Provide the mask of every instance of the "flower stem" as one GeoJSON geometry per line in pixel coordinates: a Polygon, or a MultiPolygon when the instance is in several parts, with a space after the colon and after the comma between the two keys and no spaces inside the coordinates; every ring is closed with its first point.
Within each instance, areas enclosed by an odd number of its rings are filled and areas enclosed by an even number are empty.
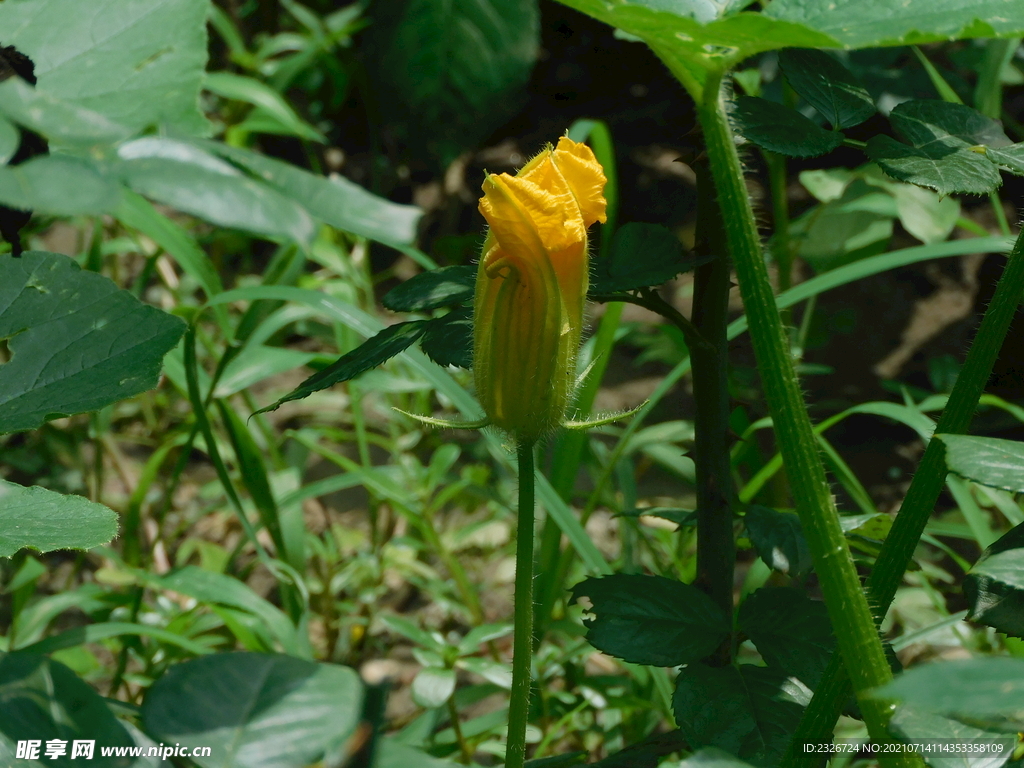
{"type": "MultiPolygon", "coordinates": [[[[893,709],[893,703],[868,696],[870,690],[892,681],[891,671],[838,518],[806,407],[799,389],[782,323],[775,303],[722,92],[720,78],[712,77],[705,85],[697,112],[704,131],[708,156],[719,198],[728,246],[733,259],[750,327],[750,334],[779,445],[790,480],[794,500],[806,537],[841,653],[846,661],[869,733],[875,743],[889,742],[887,723],[893,709]]],[[[882,763],[887,766],[921,766],[917,756],[892,755],[882,763]]]]}
{"type": "MultiPolygon", "coordinates": [[[[1015,313],[1024,285],[1024,232],[1016,242],[980,327],[938,423],[936,433],[961,434],[967,431],[1015,313]]],[[[947,473],[942,442],[933,440],[929,443],[891,530],[887,537],[867,583],[869,598],[876,621],[880,622],[893,598],[942,489],[947,473]]],[[[792,741],[783,766],[807,766],[801,744],[830,736],[850,690],[849,679],[841,657],[836,653],[831,661],[792,741]]]]}
{"type": "Polygon", "coordinates": [[[533,573],[535,496],[533,442],[520,442],[517,448],[519,482],[516,563],[514,605],[514,644],[508,730],[505,768],[522,768],[525,762],[526,736],[531,684],[531,662],[533,655],[533,573]]]}

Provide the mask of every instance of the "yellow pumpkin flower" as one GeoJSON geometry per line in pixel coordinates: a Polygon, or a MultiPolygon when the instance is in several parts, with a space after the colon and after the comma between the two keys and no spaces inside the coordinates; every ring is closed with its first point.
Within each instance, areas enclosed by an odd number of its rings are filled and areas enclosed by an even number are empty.
{"type": "Polygon", "coordinates": [[[523,442],[531,442],[559,424],[569,403],[583,321],[583,310],[589,279],[587,228],[597,221],[605,222],[604,171],[589,147],[563,136],[554,149],[550,145],[513,176],[507,174],[487,175],[479,208],[489,225],[476,280],[474,330],[474,371],[477,393],[489,420],[523,442]]]}

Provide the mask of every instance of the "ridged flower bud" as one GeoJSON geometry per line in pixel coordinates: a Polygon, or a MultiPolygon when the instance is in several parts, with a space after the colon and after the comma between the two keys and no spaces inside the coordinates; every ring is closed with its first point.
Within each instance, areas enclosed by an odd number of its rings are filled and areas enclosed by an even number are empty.
{"type": "Polygon", "coordinates": [[[604,171],[588,146],[563,136],[554,149],[550,145],[513,176],[507,174],[487,175],[479,208],[489,225],[476,280],[474,331],[474,371],[477,394],[490,422],[514,435],[520,442],[531,442],[560,423],[571,396],[589,278],[587,228],[597,221],[605,222],[604,171]]]}

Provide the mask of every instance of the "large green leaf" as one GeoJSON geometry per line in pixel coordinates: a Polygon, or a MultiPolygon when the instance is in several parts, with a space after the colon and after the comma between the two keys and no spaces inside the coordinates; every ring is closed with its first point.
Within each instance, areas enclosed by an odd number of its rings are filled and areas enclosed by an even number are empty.
{"type": "Polygon", "coordinates": [[[39,91],[104,115],[113,122],[138,130],[157,125],[178,134],[207,134],[209,126],[198,110],[198,95],[207,57],[206,18],[210,4],[205,0],[8,0],[0,4],[0,27],[5,45],[15,45],[35,61],[39,91]]]}
{"type": "Polygon", "coordinates": [[[202,657],[172,667],[149,691],[142,710],[145,731],[165,743],[212,747],[212,757],[192,758],[203,768],[302,768],[338,751],[354,731],[360,718],[363,690],[357,674],[349,668],[280,655],[243,653],[226,653],[202,657]]]}
{"type": "Polygon", "coordinates": [[[877,109],[870,95],[854,74],[828,53],[816,50],[791,48],[780,51],[779,62],[787,80],[796,92],[817,110],[836,129],[858,125],[876,113],[877,109]]]}
{"type": "Polygon", "coordinates": [[[824,129],[796,110],[776,102],[757,97],[742,96],[737,99],[735,108],[731,116],[738,132],[743,138],[773,152],[794,157],[811,157],[826,154],[841,145],[844,138],[841,133],[824,129]]]}
{"type": "Polygon", "coordinates": [[[0,202],[10,207],[55,215],[98,214],[109,212],[117,206],[120,198],[120,186],[113,180],[105,177],[90,161],[65,155],[44,155],[15,166],[0,166],[0,202]]]}
{"type": "Polygon", "coordinates": [[[708,596],[693,586],[664,577],[622,574],[599,578],[589,578],[574,587],[572,593],[574,599],[584,596],[589,598],[596,618],[585,621],[588,641],[601,651],[633,663],[669,667],[693,662],[705,657],[718,647],[731,630],[729,617],[724,616],[708,596]]]}
{"type": "Polygon", "coordinates": [[[747,597],[741,606],[738,615],[739,628],[747,634],[767,663],[795,677],[812,689],[817,686],[835,648],[835,639],[824,602],[811,600],[802,590],[791,588],[762,588],[747,597]]]}
{"type": "Polygon", "coordinates": [[[809,550],[798,516],[777,511],[773,509],[751,504],[744,517],[747,534],[762,560],[774,570],[795,575],[802,574],[811,568],[812,562],[809,550]]]}
{"type": "Polygon", "coordinates": [[[140,301],[101,275],[81,270],[71,258],[56,254],[28,251],[21,259],[0,256],[0,338],[8,340],[11,359],[0,367],[0,433],[34,429],[48,419],[95,410],[152,388],[157,384],[163,356],[174,347],[184,330],[184,322],[140,301]]]}
{"type": "Polygon", "coordinates": [[[971,606],[971,618],[1012,636],[1024,637],[1024,524],[1015,527],[989,546],[965,578],[963,586],[964,593],[971,606]]]}
{"type": "Polygon", "coordinates": [[[879,697],[900,699],[918,711],[951,717],[976,726],[1013,731],[1024,729],[1024,659],[1003,657],[985,657],[925,664],[914,668],[901,675],[893,683],[876,690],[879,697]]]}
{"type": "MultiPolygon", "coordinates": [[[[18,79],[11,79],[0,84],[0,112],[12,121],[32,130],[59,144],[76,145],[106,144],[128,138],[131,134],[131,129],[113,122],[104,115],[34,88],[18,79]]],[[[0,5],[1,12],[6,5],[0,5]]]]}
{"type": "Polygon", "coordinates": [[[0,765],[30,768],[73,768],[84,764],[98,768],[127,768],[133,764],[133,757],[103,757],[97,747],[91,761],[71,757],[74,740],[92,740],[98,745],[114,747],[130,747],[135,743],[125,728],[116,718],[102,697],[67,667],[42,655],[17,652],[0,656],[0,744],[0,765]],[[33,760],[20,760],[16,758],[17,741],[33,740],[41,742],[39,758],[33,760]],[[67,753],[52,760],[45,756],[46,741],[56,739],[67,741],[67,753]]]}
{"type": "Polygon", "coordinates": [[[382,299],[382,303],[387,309],[397,312],[421,312],[468,302],[473,298],[476,278],[476,267],[472,265],[457,265],[426,271],[418,274],[389,291],[382,299]]]}
{"type": "Polygon", "coordinates": [[[809,691],[788,679],[785,674],[773,668],[747,665],[714,668],[701,664],[692,664],[680,672],[673,698],[673,708],[676,720],[691,748],[717,747],[759,766],[777,765],[809,699],[809,691]]]}
{"type": "Polygon", "coordinates": [[[943,434],[937,436],[946,446],[945,456],[947,465],[952,472],[980,484],[1018,493],[1024,492],[1024,442],[996,438],[943,434]]]}
{"type": "Polygon", "coordinates": [[[973,727],[955,720],[937,715],[919,712],[910,707],[902,706],[890,722],[890,727],[908,743],[929,743],[937,745],[955,744],[986,746],[984,750],[958,752],[954,749],[947,752],[939,751],[928,751],[924,753],[931,768],[1001,768],[1013,754],[1016,738],[1013,734],[1001,734],[973,727]]]}
{"type": "Polygon", "coordinates": [[[526,85],[539,48],[539,10],[536,0],[394,0],[388,4],[370,7],[373,23],[366,41],[372,54],[365,60],[383,98],[380,103],[383,109],[406,123],[410,141],[427,149],[445,163],[467,147],[472,147],[505,121],[516,109],[519,91],[526,85]]]}
{"type": "Polygon", "coordinates": [[[433,361],[443,366],[452,365],[468,369],[472,366],[473,340],[472,309],[468,307],[461,307],[453,310],[445,316],[428,321],[425,325],[421,348],[433,361]]]}
{"type": "Polygon", "coordinates": [[[117,515],[106,507],[79,496],[65,495],[39,487],[24,487],[0,479],[0,557],[10,557],[19,550],[26,547],[45,552],[61,549],[88,549],[108,543],[118,532],[117,515]]]}
{"type": "Polygon", "coordinates": [[[589,293],[597,295],[661,285],[682,272],[690,270],[708,260],[691,253],[685,253],[679,238],[670,230],[662,225],[635,222],[626,224],[615,232],[607,258],[594,259],[589,293]]]}
{"type": "Polygon", "coordinates": [[[764,14],[770,17],[802,25],[832,37],[840,43],[838,47],[863,48],[913,44],[962,38],[1019,36],[1024,30],[1024,6],[1013,0],[876,0],[773,0],[764,14]]]}

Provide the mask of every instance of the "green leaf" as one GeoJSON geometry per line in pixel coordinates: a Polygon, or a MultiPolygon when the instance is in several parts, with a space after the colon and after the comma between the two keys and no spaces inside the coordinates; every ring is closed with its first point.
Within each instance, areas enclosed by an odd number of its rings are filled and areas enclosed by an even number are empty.
{"type": "Polygon", "coordinates": [[[474,146],[513,114],[518,105],[520,92],[527,83],[539,49],[540,15],[536,0],[407,0],[369,9],[374,22],[364,39],[371,54],[365,60],[380,93],[389,94],[380,107],[405,124],[411,141],[425,148],[445,165],[464,149],[474,146]]]}
{"type": "Polygon", "coordinates": [[[751,504],[744,517],[747,534],[762,560],[772,569],[797,576],[804,573],[810,569],[812,564],[808,546],[797,515],[779,512],[773,509],[751,504]]]}
{"type": "Polygon", "coordinates": [[[1016,738],[1014,734],[1001,734],[976,728],[952,719],[916,711],[910,707],[902,706],[890,721],[890,727],[908,743],[936,742],[945,743],[952,741],[965,744],[1000,745],[1000,750],[969,753],[943,752],[926,753],[928,764],[933,768],[999,768],[1013,755],[1016,738]]]}
{"type": "Polygon", "coordinates": [[[411,688],[412,697],[415,703],[424,708],[432,708],[442,706],[454,693],[456,685],[456,675],[454,670],[435,667],[426,667],[419,672],[414,679],[411,688]]]}
{"type": "Polygon", "coordinates": [[[900,699],[918,711],[950,717],[978,727],[1014,731],[1024,729],[1024,659],[1001,657],[978,658],[931,663],[918,666],[902,674],[892,683],[875,691],[879,697],[900,699]]]}
{"type": "Polygon", "coordinates": [[[1009,146],[999,147],[986,147],[986,154],[991,161],[1005,168],[1015,175],[1024,175],[1024,143],[1017,143],[1009,146]]]}
{"type": "Polygon", "coordinates": [[[39,487],[24,487],[0,479],[0,557],[10,557],[19,550],[27,547],[43,552],[61,549],[89,549],[110,542],[118,532],[117,514],[106,507],[79,496],[65,495],[39,487]]]}
{"type": "Polygon", "coordinates": [[[21,140],[20,134],[16,126],[5,118],[0,117],[0,165],[5,165],[17,151],[21,140]]]}
{"type": "Polygon", "coordinates": [[[472,367],[473,341],[472,308],[467,307],[455,309],[442,317],[427,321],[421,345],[424,352],[436,363],[443,366],[452,365],[468,369],[472,367]]]}
{"type": "Polygon", "coordinates": [[[915,99],[900,103],[890,112],[889,119],[893,126],[902,137],[915,147],[923,148],[933,145],[960,147],[982,145],[996,147],[1006,146],[1011,143],[997,122],[975,110],[965,105],[930,99],[915,99]]]}
{"type": "Polygon", "coordinates": [[[779,61],[786,79],[795,91],[821,114],[836,130],[860,124],[878,112],[874,101],[855,75],[831,55],[820,50],[787,48],[780,52],[779,61]]]}
{"type": "Polygon", "coordinates": [[[911,147],[884,135],[877,135],[868,140],[866,150],[868,156],[893,178],[933,189],[941,195],[957,193],[986,194],[997,189],[1001,182],[997,167],[981,155],[968,149],[939,145],[932,145],[926,149],[911,147]]]}
{"type": "Polygon", "coordinates": [[[281,347],[273,347],[260,344],[247,346],[226,366],[213,395],[218,398],[228,397],[272,376],[296,369],[309,363],[316,355],[312,353],[281,347]]]}
{"type": "Polygon", "coordinates": [[[20,259],[0,256],[0,338],[8,340],[11,359],[0,367],[0,433],[34,429],[48,419],[96,410],[156,386],[163,356],[177,343],[184,330],[184,322],[138,300],[102,275],[81,270],[74,260],[58,254],[27,252],[20,259]]]}
{"type": "Polygon", "coordinates": [[[617,574],[601,578],[589,578],[574,587],[572,591],[573,600],[585,595],[589,598],[596,618],[585,620],[588,641],[599,650],[632,663],[668,667],[694,662],[708,655],[718,647],[731,630],[731,618],[725,617],[709,597],[692,585],[657,576],[617,574]]]}
{"type": "Polygon", "coordinates": [[[525,761],[524,768],[563,768],[566,766],[573,766],[581,764],[586,760],[588,754],[584,751],[576,752],[525,761]]]}
{"type": "Polygon", "coordinates": [[[676,720],[691,748],[716,747],[758,766],[773,766],[778,764],[810,698],[809,691],[787,678],[785,674],[772,668],[747,665],[714,668],[701,664],[692,664],[680,672],[673,697],[673,709],[676,720]]]}
{"type": "Polygon", "coordinates": [[[477,268],[471,265],[447,266],[419,273],[391,290],[382,298],[383,307],[395,312],[423,312],[443,307],[455,306],[471,300],[474,294],[477,268]]]}
{"type": "Polygon", "coordinates": [[[322,143],[327,141],[322,133],[301,118],[279,93],[261,81],[229,72],[214,72],[206,74],[204,89],[226,99],[244,102],[261,108],[295,136],[322,143]]]}
{"type": "Polygon", "coordinates": [[[1024,492],[1024,442],[995,438],[944,434],[936,436],[944,443],[946,463],[951,471],[967,479],[984,485],[1018,493],[1024,492]]]}
{"type": "Polygon", "coordinates": [[[963,589],[971,608],[970,619],[994,627],[999,631],[1015,637],[1024,637],[1024,523],[1012,529],[988,547],[964,579],[963,589]]]}
{"type": "Polygon", "coordinates": [[[678,768],[750,768],[750,764],[743,761],[719,749],[712,747],[707,747],[696,752],[679,764],[678,768]]]}
{"type": "Polygon", "coordinates": [[[212,757],[191,758],[203,768],[303,768],[338,750],[354,732],[360,718],[363,690],[357,674],[349,668],[273,654],[226,653],[207,656],[175,665],[153,685],[145,699],[141,715],[147,732],[164,742],[186,746],[212,746],[212,757]]]}
{"type": "Polygon", "coordinates": [[[116,181],[105,177],[90,161],[70,156],[54,154],[36,157],[16,166],[0,166],[0,202],[10,207],[55,215],[99,214],[112,211],[119,202],[120,188],[116,181]]]}
{"type": "Polygon", "coordinates": [[[387,736],[380,739],[377,745],[377,753],[373,768],[456,768],[456,764],[449,761],[434,757],[403,743],[394,737],[387,736]]]}
{"type": "Polygon", "coordinates": [[[234,166],[190,143],[161,137],[144,137],[119,146],[115,171],[122,181],[141,195],[216,224],[306,244],[312,241],[315,231],[315,223],[307,211],[300,205],[271,187],[244,174],[234,166]]]}
{"type": "Polygon", "coordinates": [[[608,257],[594,260],[589,292],[594,295],[607,294],[663,284],[682,272],[690,270],[707,260],[685,253],[679,238],[670,230],[662,225],[645,223],[628,223],[617,230],[613,238],[608,257]]]}
{"type": "MultiPolygon", "coordinates": [[[[84,764],[82,758],[70,759],[73,740],[94,740],[98,746],[129,747],[134,745],[133,739],[111,711],[104,699],[65,665],[41,655],[19,652],[0,655],[0,696],[3,702],[3,716],[0,720],[0,764],[40,768],[45,765],[55,768],[70,768],[84,764]],[[17,741],[36,740],[42,742],[39,759],[31,761],[15,759],[17,741]],[[45,741],[59,739],[68,742],[67,754],[56,759],[45,758],[45,741]]],[[[93,759],[85,764],[99,768],[126,768],[134,762],[129,758],[103,757],[96,747],[93,759]]]]}
{"type": "Polygon", "coordinates": [[[927,42],[979,37],[1018,37],[1024,30],[1024,12],[1016,3],[1003,0],[903,0],[897,3],[886,0],[774,0],[765,11],[765,16],[798,24],[835,38],[840,45],[831,47],[862,48],[917,44],[927,42]]]}
{"type": "Polygon", "coordinates": [[[425,333],[426,321],[412,321],[391,325],[368,339],[361,345],[322,370],[311,376],[290,393],[271,405],[256,412],[260,413],[277,409],[283,403],[307,397],[313,393],[330,387],[337,383],[350,380],[380,365],[409,347],[425,333]]]}
{"type": "Polygon", "coordinates": [[[206,0],[150,0],[146,3],[111,0],[83,3],[76,0],[19,0],[0,4],[0,29],[4,30],[4,45],[14,45],[34,59],[39,91],[96,112],[135,131],[154,125],[178,134],[208,134],[209,126],[198,110],[198,95],[207,57],[206,17],[210,6],[206,0]]]}
{"type": "Polygon", "coordinates": [[[825,154],[839,147],[845,139],[841,133],[824,129],[796,110],[778,103],[758,97],[741,96],[736,99],[736,105],[731,115],[737,131],[741,136],[765,149],[792,157],[811,157],[825,154]]]}
{"type": "MultiPolygon", "coordinates": [[[[32,87],[19,79],[14,78],[0,84],[0,112],[12,121],[46,137],[55,143],[63,145],[80,145],[109,144],[128,138],[132,133],[131,129],[113,122],[105,116],[32,87]]],[[[10,3],[0,7],[0,16],[3,8],[9,7],[10,3]]]]}
{"type": "Polygon", "coordinates": [[[304,207],[313,217],[339,229],[389,245],[407,245],[415,242],[417,225],[424,211],[414,206],[393,203],[374,194],[341,176],[335,175],[327,178],[315,175],[288,163],[219,142],[205,141],[200,144],[212,154],[217,154],[251,174],[261,182],[304,207]]]}
{"type": "Polygon", "coordinates": [[[812,690],[817,686],[835,648],[835,639],[824,602],[811,600],[801,589],[781,588],[760,588],[745,599],[739,609],[738,618],[739,628],[748,635],[767,664],[795,677],[812,690]]]}

